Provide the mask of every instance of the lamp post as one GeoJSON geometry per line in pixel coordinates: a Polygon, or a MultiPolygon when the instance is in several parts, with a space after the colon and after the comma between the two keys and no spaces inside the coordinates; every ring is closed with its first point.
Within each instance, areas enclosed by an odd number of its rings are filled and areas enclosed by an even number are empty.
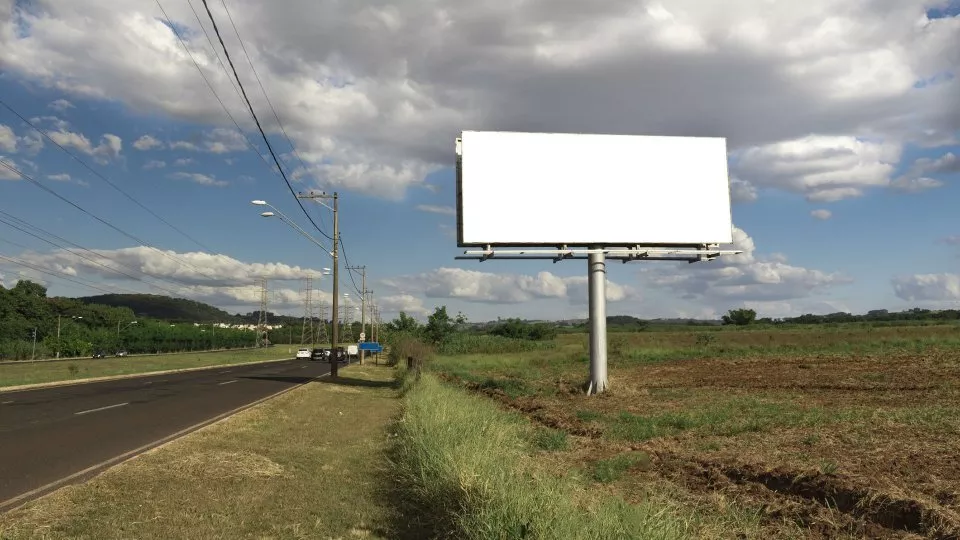
{"type": "Polygon", "coordinates": [[[332,319],[331,337],[330,378],[335,379],[338,375],[338,362],[337,353],[339,330],[337,321],[339,288],[339,254],[338,249],[339,227],[338,196],[336,192],[332,196],[324,194],[298,195],[298,198],[306,198],[313,199],[333,211],[333,247],[331,251],[286,216],[277,208],[263,200],[255,200],[250,202],[254,205],[261,206],[267,206],[274,211],[261,212],[261,217],[278,217],[285,223],[293,228],[303,236],[332,256],[333,266],[332,310],[334,315],[332,319]],[[317,199],[333,198],[333,206],[331,207],[317,199]]]}

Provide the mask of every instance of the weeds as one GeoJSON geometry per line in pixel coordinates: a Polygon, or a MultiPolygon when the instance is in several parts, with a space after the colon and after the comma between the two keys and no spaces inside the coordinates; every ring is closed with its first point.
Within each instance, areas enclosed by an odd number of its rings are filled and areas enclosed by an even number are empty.
{"type": "Polygon", "coordinates": [[[555,451],[566,450],[569,446],[567,432],[548,428],[537,428],[533,434],[533,446],[539,450],[550,451],[555,451]]]}
{"type": "Polygon", "coordinates": [[[597,482],[606,483],[614,482],[623,476],[627,471],[635,468],[641,470],[648,470],[652,467],[649,455],[643,452],[629,452],[631,453],[622,454],[609,459],[597,461],[594,465],[592,474],[592,478],[597,482]]]}
{"type": "Polygon", "coordinates": [[[665,506],[646,502],[631,506],[618,498],[606,498],[584,509],[575,502],[576,487],[572,479],[555,477],[538,471],[527,453],[524,435],[530,426],[518,415],[501,411],[494,403],[442,384],[433,376],[426,374],[404,397],[404,413],[397,425],[398,434],[393,466],[404,497],[415,505],[422,521],[430,526],[435,536],[471,539],[527,538],[546,539],[683,538],[686,525],[665,506]]]}

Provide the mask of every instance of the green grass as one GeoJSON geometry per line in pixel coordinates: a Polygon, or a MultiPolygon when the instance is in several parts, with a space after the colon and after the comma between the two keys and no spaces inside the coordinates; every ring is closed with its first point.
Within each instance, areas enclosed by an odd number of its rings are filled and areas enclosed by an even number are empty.
{"type": "Polygon", "coordinates": [[[605,460],[598,460],[593,467],[592,477],[596,482],[607,483],[613,482],[619,479],[629,470],[635,468],[647,470],[652,466],[649,455],[643,452],[628,452],[630,453],[621,454],[605,460]]]}
{"type": "Polygon", "coordinates": [[[111,357],[100,359],[85,359],[56,362],[37,362],[9,364],[0,364],[0,388],[21,385],[153,372],[166,370],[225,365],[257,361],[287,358],[293,358],[296,347],[292,348],[294,353],[288,353],[288,346],[277,346],[268,348],[206,353],[185,353],[151,356],[137,356],[122,358],[111,357]]]}
{"type": "Polygon", "coordinates": [[[9,540],[64,538],[108,540],[126,538],[150,539],[331,538],[397,538],[394,527],[405,519],[382,494],[381,478],[387,477],[386,452],[389,444],[386,432],[400,409],[389,368],[355,365],[341,371],[345,384],[314,382],[112,468],[84,484],[69,486],[0,516],[0,539],[9,540]]]}
{"type": "Polygon", "coordinates": [[[568,435],[565,431],[547,428],[539,428],[534,431],[532,438],[533,446],[537,449],[547,451],[559,451],[568,449],[569,445],[568,439],[568,435]]]}
{"type": "Polygon", "coordinates": [[[439,536],[473,539],[529,538],[534,539],[570,539],[633,538],[658,539],[686,537],[686,524],[666,506],[650,501],[631,506],[618,498],[605,498],[587,507],[576,503],[577,486],[572,478],[560,478],[537,469],[531,457],[527,435],[530,425],[518,415],[500,410],[492,402],[441,383],[432,375],[427,374],[405,394],[403,418],[397,423],[398,437],[393,460],[398,484],[403,491],[401,497],[413,503],[421,520],[439,536]]]}

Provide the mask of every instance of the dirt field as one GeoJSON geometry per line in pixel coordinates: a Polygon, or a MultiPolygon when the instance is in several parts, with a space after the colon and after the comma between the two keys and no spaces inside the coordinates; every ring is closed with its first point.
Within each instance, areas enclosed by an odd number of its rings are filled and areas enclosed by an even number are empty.
{"type": "MultiPolygon", "coordinates": [[[[567,448],[543,453],[544,462],[559,474],[576,468],[593,479],[589,489],[606,490],[632,501],[665,496],[707,513],[725,517],[722,528],[703,528],[701,537],[854,538],[960,538],[960,347],[956,346],[957,327],[784,333],[720,332],[710,345],[718,354],[701,351],[689,360],[637,362],[644,348],[686,346],[702,339],[697,334],[666,336],[650,333],[612,337],[624,341],[611,347],[611,392],[595,397],[584,396],[579,386],[588,372],[581,355],[586,338],[565,336],[561,350],[499,359],[438,359],[436,367],[448,380],[486,394],[544,426],[568,433],[567,448]],[[750,355],[729,354],[727,347],[749,347],[750,355]],[[729,516],[746,516],[741,524],[729,516]],[[791,354],[775,354],[786,346],[791,354]],[[759,344],[768,343],[765,355],[759,344]]],[[[684,356],[668,349],[663,357],[684,356]]]]}

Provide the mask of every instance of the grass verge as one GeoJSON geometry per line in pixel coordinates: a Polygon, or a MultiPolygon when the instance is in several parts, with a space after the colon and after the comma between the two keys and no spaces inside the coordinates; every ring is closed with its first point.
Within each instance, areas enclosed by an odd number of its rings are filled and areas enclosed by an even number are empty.
{"type": "Polygon", "coordinates": [[[181,353],[155,356],[94,359],[84,359],[61,362],[44,362],[0,365],[0,388],[32,384],[77,380],[100,377],[146,373],[157,371],[225,365],[276,359],[287,357],[293,358],[293,353],[287,353],[287,347],[272,347],[268,348],[208,353],[181,353]]]}
{"type": "Polygon", "coordinates": [[[671,512],[668,506],[652,502],[630,505],[615,497],[584,499],[578,496],[583,491],[574,478],[555,476],[537,468],[533,457],[531,425],[519,416],[501,410],[493,403],[441,383],[434,375],[424,374],[418,383],[409,388],[404,399],[404,412],[398,427],[398,440],[393,452],[394,468],[405,499],[414,506],[406,512],[409,520],[417,515],[418,526],[441,536],[470,539],[521,538],[578,539],[625,538],[664,539],[685,537],[686,524],[671,512]]]}
{"type": "Polygon", "coordinates": [[[394,519],[379,492],[378,479],[384,477],[384,453],[388,445],[385,429],[395,417],[399,404],[389,368],[365,365],[345,369],[337,383],[318,380],[112,468],[83,485],[68,486],[0,517],[0,539],[63,538],[113,539],[118,538],[297,538],[396,537],[386,528],[394,519]]]}

